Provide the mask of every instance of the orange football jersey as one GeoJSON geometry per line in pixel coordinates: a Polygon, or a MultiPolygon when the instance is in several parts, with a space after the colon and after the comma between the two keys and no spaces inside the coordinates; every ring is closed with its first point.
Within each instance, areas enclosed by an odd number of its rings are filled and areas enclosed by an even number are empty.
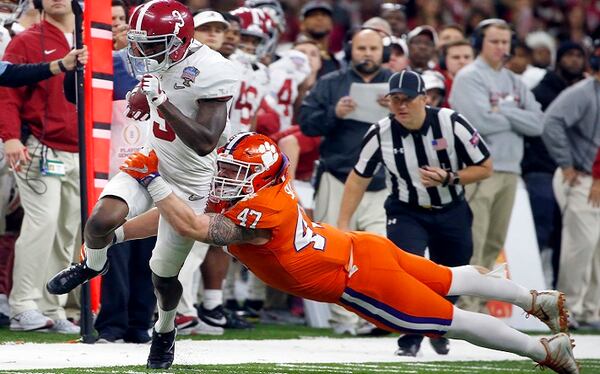
{"type": "Polygon", "coordinates": [[[323,302],[337,302],[344,290],[347,280],[347,269],[350,257],[351,240],[349,235],[329,225],[313,223],[298,204],[297,194],[287,179],[280,184],[266,188],[240,201],[223,214],[240,226],[255,229],[270,229],[271,237],[269,242],[260,246],[244,244],[232,245],[228,246],[228,251],[244,264],[259,278],[271,286],[298,296],[323,302]]]}

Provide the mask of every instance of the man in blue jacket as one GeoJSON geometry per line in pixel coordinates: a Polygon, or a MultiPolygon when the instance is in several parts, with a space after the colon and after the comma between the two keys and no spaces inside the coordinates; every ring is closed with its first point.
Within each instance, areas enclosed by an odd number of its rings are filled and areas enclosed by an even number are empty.
{"type": "MultiPolygon", "coordinates": [[[[371,124],[345,118],[356,108],[356,104],[349,95],[350,87],[353,83],[386,83],[393,72],[381,67],[383,52],[383,41],[376,31],[365,29],[356,33],[352,39],[352,60],[348,67],[328,74],[319,79],[302,104],[298,121],[303,133],[309,136],[319,136],[323,137],[320,149],[320,156],[316,189],[314,217],[315,221],[336,225],[344,187],[344,182],[358,160],[362,139],[371,124]]],[[[387,196],[384,173],[381,169],[373,178],[352,220],[350,229],[375,232],[382,235],[386,234],[384,202],[387,196]]],[[[337,333],[357,334],[358,317],[333,304],[332,309],[332,326],[337,333]]]]}

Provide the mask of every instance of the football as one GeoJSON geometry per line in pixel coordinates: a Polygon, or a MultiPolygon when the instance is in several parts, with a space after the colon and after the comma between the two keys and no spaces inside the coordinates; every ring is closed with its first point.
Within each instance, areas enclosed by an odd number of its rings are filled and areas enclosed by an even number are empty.
{"type": "Polygon", "coordinates": [[[145,121],[149,119],[150,115],[150,109],[148,101],[146,95],[142,93],[139,86],[137,86],[129,92],[126,97],[127,103],[127,107],[125,112],[125,116],[139,121],[145,121]]]}

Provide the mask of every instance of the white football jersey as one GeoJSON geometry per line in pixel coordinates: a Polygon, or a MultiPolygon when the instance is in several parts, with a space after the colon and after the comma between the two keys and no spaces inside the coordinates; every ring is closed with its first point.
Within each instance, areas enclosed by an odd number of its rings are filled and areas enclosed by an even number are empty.
{"type": "MultiPolygon", "coordinates": [[[[191,47],[195,52],[161,74],[161,86],[169,99],[186,117],[195,118],[198,110],[197,100],[202,99],[233,97],[236,93],[239,83],[239,74],[232,63],[207,46],[195,42],[191,47]]],[[[150,147],[156,151],[159,161],[159,170],[164,179],[185,194],[189,194],[189,199],[193,200],[205,195],[209,192],[211,179],[216,169],[216,150],[205,156],[199,155],[182,141],[160,115],[154,106],[150,105],[151,111],[149,141],[150,147]]]]}
{"type": "Polygon", "coordinates": [[[257,111],[263,98],[267,92],[269,83],[269,78],[266,66],[258,62],[251,63],[252,57],[244,52],[238,50],[230,56],[230,60],[233,61],[239,70],[241,79],[239,85],[239,89],[237,94],[234,98],[232,109],[230,115],[231,131],[231,135],[244,131],[249,131],[251,126],[251,122],[257,111]]]}
{"type": "Polygon", "coordinates": [[[298,95],[298,87],[308,76],[311,72],[311,70],[308,58],[304,53],[294,50],[289,50],[282,54],[281,58],[273,63],[269,67],[269,76],[270,78],[269,91],[265,99],[268,105],[275,110],[279,117],[280,121],[280,131],[286,130],[292,125],[293,115],[293,105],[298,95]]]}

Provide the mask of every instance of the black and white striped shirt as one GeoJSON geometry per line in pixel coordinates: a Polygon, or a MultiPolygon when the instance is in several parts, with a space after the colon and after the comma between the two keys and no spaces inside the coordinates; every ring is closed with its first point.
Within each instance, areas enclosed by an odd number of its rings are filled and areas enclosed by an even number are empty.
{"type": "Polygon", "coordinates": [[[455,172],[467,166],[480,164],[491,156],[486,145],[474,127],[460,114],[450,109],[426,107],[426,118],[421,129],[414,131],[409,130],[395,120],[393,114],[372,125],[364,137],[360,157],[353,171],[363,177],[372,177],[381,163],[386,168],[388,184],[391,188],[391,198],[414,207],[442,207],[453,202],[463,199],[464,190],[461,185],[440,186],[425,188],[420,180],[419,167],[432,166],[455,172]]]}

